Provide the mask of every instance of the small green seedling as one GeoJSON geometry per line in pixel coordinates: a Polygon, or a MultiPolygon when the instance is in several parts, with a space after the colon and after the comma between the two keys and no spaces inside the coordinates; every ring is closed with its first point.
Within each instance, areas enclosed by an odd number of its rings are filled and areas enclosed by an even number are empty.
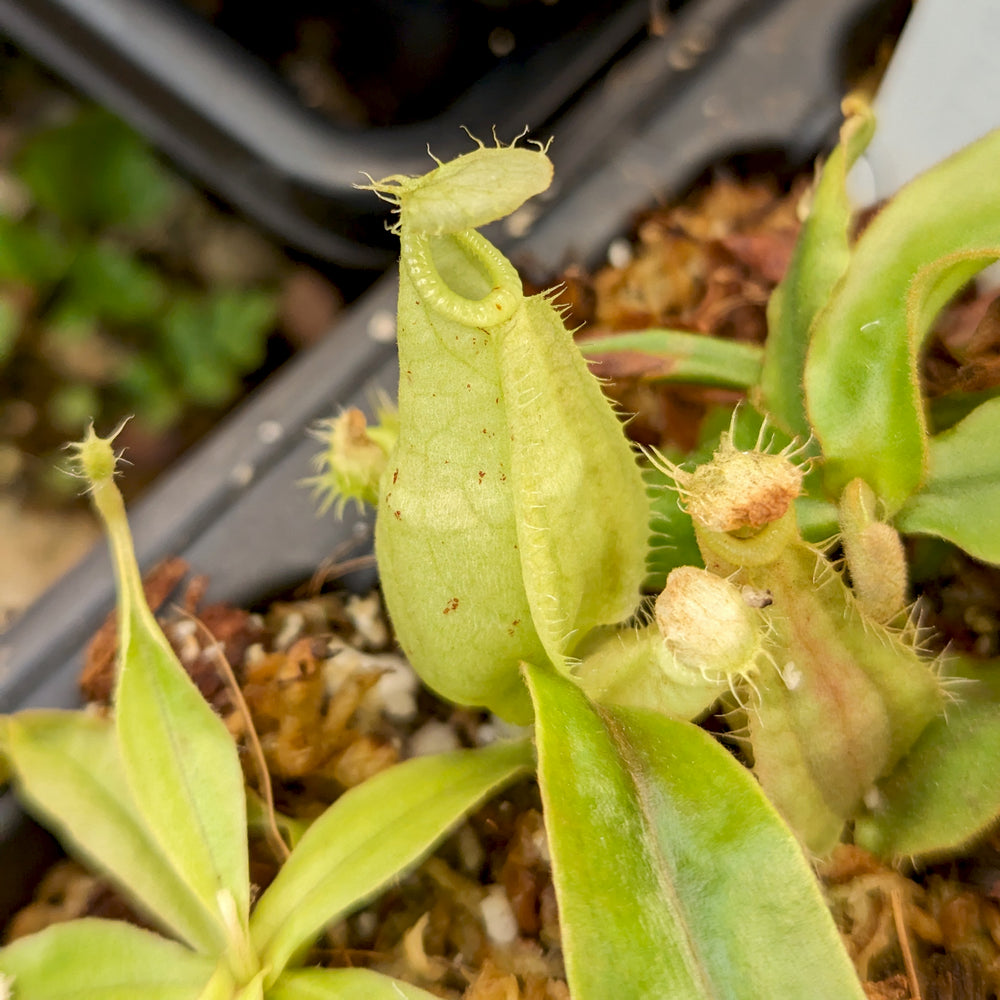
{"type": "Polygon", "coordinates": [[[247,805],[238,752],[233,739],[180,665],[145,602],[120,494],[114,482],[116,460],[111,441],[90,433],[76,448],[78,466],[108,533],[118,585],[119,654],[113,720],[80,711],[29,710],[2,719],[0,751],[26,804],[59,835],[66,847],[109,877],[161,933],[94,917],[56,925],[0,948],[0,981],[14,1000],[67,1000],[71,997],[174,1000],[307,1000],[359,996],[390,999],[428,1000],[431,994],[370,971],[301,968],[311,945],[326,925],[356,909],[421,859],[470,809],[531,767],[531,747],[523,741],[415,759],[395,766],[345,794],[304,831],[274,881],[253,904],[248,869],[247,805]]]}
{"type": "MultiPolygon", "coordinates": [[[[263,365],[278,312],[276,291],[244,288],[217,279],[209,288],[193,269],[178,270],[176,258],[184,256],[188,219],[204,213],[192,191],[186,190],[136,134],[100,108],[80,106],[66,119],[28,131],[5,167],[5,193],[0,199],[0,369],[7,404],[31,414],[34,428],[15,429],[26,421],[5,421],[2,445],[11,455],[38,453],[82,432],[89,421],[132,411],[138,425],[151,434],[168,431],[193,409],[225,407],[244,390],[243,377],[263,365]]],[[[42,485],[54,493],[72,493],[65,476],[47,475],[42,485]]]]}

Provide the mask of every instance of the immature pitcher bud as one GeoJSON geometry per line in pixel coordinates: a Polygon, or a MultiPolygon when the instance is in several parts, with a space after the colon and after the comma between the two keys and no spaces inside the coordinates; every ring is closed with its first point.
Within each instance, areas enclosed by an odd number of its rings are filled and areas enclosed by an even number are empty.
{"type": "Polygon", "coordinates": [[[856,816],[876,783],[891,773],[942,708],[941,683],[905,635],[879,624],[900,609],[902,594],[901,550],[890,526],[878,521],[874,494],[859,480],[847,488],[841,503],[841,522],[853,592],[824,551],[802,540],[793,503],[800,490],[803,473],[788,453],[738,452],[726,434],[711,461],[690,473],[656,459],[674,479],[693,521],[706,571],[689,568],[674,570],[656,606],[656,619],[675,664],[693,678],[741,675],[747,680],[746,727],[756,774],[766,794],[812,853],[825,854],[837,843],[846,823],[856,816]]]}
{"type": "Polygon", "coordinates": [[[389,406],[379,408],[380,424],[369,427],[363,413],[357,408],[347,409],[334,418],[321,423],[313,434],[326,445],[324,449],[315,459],[317,475],[308,480],[320,497],[320,511],[324,512],[333,504],[339,516],[348,500],[353,500],[359,504],[376,505],[378,500],[378,485],[385,468],[388,456],[398,435],[398,416],[389,406]]]}
{"type": "Polygon", "coordinates": [[[876,622],[886,623],[900,613],[906,602],[907,572],[905,552],[899,534],[893,527],[878,518],[876,497],[870,487],[859,478],[847,484],[840,500],[839,511],[842,543],[851,578],[853,593],[862,611],[876,622]]]}
{"type": "Polygon", "coordinates": [[[758,612],[748,604],[739,588],[727,580],[703,569],[687,566],[674,569],[668,576],[665,588],[655,602],[655,619],[666,646],[680,671],[673,678],[681,681],[685,676],[692,683],[753,673],[760,646],[761,624],[758,612]]]}
{"type": "Polygon", "coordinates": [[[718,448],[710,462],[700,466],[691,474],[675,467],[670,469],[678,484],[687,510],[696,524],[710,531],[721,533],[758,529],[781,518],[801,491],[803,471],[783,453],[771,454],[758,450],[742,451],[735,447],[729,434],[723,434],[718,448]]]}

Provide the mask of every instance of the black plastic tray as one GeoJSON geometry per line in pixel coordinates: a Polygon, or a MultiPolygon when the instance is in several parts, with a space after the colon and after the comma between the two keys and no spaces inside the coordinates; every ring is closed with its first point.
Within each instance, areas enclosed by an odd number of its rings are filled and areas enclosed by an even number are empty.
{"type": "MultiPolygon", "coordinates": [[[[461,124],[487,136],[494,124],[503,135],[517,134],[528,123],[543,125],[623,50],[643,35],[649,0],[591,0],[580,5],[581,24],[521,56],[517,49],[427,120],[416,123],[366,129],[329,121],[303,105],[287,85],[251,52],[177,4],[162,0],[0,0],[0,30],[69,80],[124,117],[201,182],[288,243],[322,259],[353,268],[382,270],[392,262],[393,247],[384,230],[381,211],[353,187],[364,169],[376,176],[424,171],[422,155],[428,142],[440,158],[448,159],[462,147],[461,124]]],[[[413,3],[425,16],[414,19],[414,30],[430,16],[447,16],[447,4],[413,3]]],[[[282,16],[265,5],[260,18],[282,16]]],[[[396,4],[405,19],[407,4],[396,4]]]]}
{"type": "MultiPolygon", "coordinates": [[[[688,6],[668,37],[647,40],[581,97],[553,127],[557,188],[527,236],[516,238],[501,229],[491,235],[534,277],[549,277],[570,261],[596,264],[609,244],[654,197],[677,196],[708,166],[734,156],[767,154],[782,170],[802,165],[835,136],[845,66],[867,61],[882,34],[886,14],[900,5],[872,0],[777,0],[767,3],[701,0],[688,6]]],[[[389,274],[377,282],[322,343],[291,362],[216,430],[214,436],[168,473],[130,513],[140,559],[146,566],[167,555],[182,555],[196,571],[212,575],[208,598],[250,603],[307,579],[317,564],[366,527],[364,522],[316,516],[308,491],[299,487],[318,445],[304,433],[313,422],[346,405],[366,406],[375,387],[395,392],[395,347],[374,337],[395,314],[395,277],[389,274]]],[[[0,713],[28,706],[70,706],[78,703],[76,680],[85,643],[113,605],[113,586],[107,556],[99,548],[33,605],[0,641],[0,713]]],[[[20,903],[55,850],[6,794],[0,802],[0,920],[20,903]]]]}

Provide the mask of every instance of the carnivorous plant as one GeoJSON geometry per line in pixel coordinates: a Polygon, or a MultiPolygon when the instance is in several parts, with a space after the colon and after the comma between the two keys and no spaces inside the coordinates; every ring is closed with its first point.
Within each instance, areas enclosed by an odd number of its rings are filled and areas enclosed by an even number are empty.
{"type": "MultiPolygon", "coordinates": [[[[987,560],[1000,560],[1000,528],[977,508],[1000,489],[995,462],[983,459],[1000,421],[998,401],[985,400],[953,427],[932,435],[918,387],[919,349],[939,308],[981,267],[1000,256],[1000,133],[989,136],[913,182],[854,240],[844,177],[874,128],[867,105],[851,99],[840,143],[822,170],[789,272],[770,302],[768,346],[748,363],[747,345],[699,345],[695,334],[664,330],[630,335],[625,348],[677,352],[688,374],[746,387],[749,399],[694,470],[651,453],[641,465],[585,367],[549,296],[524,296],[509,264],[472,229],[507,213],[549,183],[544,149],[482,146],[421,178],[390,177],[369,186],[396,205],[400,245],[398,437],[369,483],[377,493],[376,551],[387,601],[401,643],[421,677],[446,697],[523,721],[530,696],[571,990],[575,996],[781,996],[859,995],[805,879],[777,898],[745,881],[771,850],[799,877],[804,854],[827,853],[853,827],[856,841],[888,857],[936,853],[964,844],[1000,812],[1000,797],[988,779],[1000,758],[1000,729],[991,685],[969,681],[969,665],[928,658],[908,598],[902,531],[936,534],[987,560]],[[721,705],[759,784],[691,724],[721,705]],[[664,525],[695,542],[697,548],[650,546],[664,525]],[[772,951],[762,944],[777,928],[803,937],[772,951]],[[655,593],[639,592],[651,550],[655,593]],[[798,977],[821,952],[824,972],[798,977]],[[790,931],[787,906],[808,917],[790,931]],[[762,839],[751,846],[743,835],[750,825],[762,839]]],[[[335,449],[323,458],[331,482],[342,457],[335,449]]]]}
{"type": "MultiPolygon", "coordinates": [[[[370,430],[356,410],[331,420],[320,485],[377,506],[376,551],[387,604],[402,647],[426,683],[447,698],[534,726],[534,759],[543,799],[569,987],[574,998],[861,998],[863,994],[808,864],[847,835],[886,858],[943,852],[964,844],[1000,813],[998,686],[966,664],[928,658],[908,604],[903,533],[937,534],[987,561],[1000,561],[1000,494],[1000,460],[988,457],[1000,424],[998,400],[970,401],[953,427],[934,428],[918,389],[918,352],[936,311],[977,268],[1000,255],[1000,133],[990,136],[913,182],[854,240],[843,177],[873,128],[867,107],[853,103],[838,146],[822,170],[792,264],[769,308],[770,339],[763,352],[667,330],[631,335],[629,348],[683,353],[689,374],[747,388],[749,399],[691,464],[636,453],[548,295],[525,296],[513,266],[476,231],[547,188],[553,171],[543,148],[483,145],[421,178],[389,177],[369,186],[398,208],[400,409],[370,430]],[[721,707],[742,759],[695,723],[721,707]]],[[[93,919],[54,927],[0,950],[0,971],[14,997],[66,998],[86,979],[100,997],[423,997],[419,990],[364,970],[302,970],[303,953],[320,929],[423,855],[463,812],[533,764],[525,741],[403,763],[342,797],[297,842],[277,879],[252,908],[246,865],[245,796],[233,742],[174,660],[144,603],[113,474],[111,441],[90,436],[77,449],[115,553],[122,641],[113,721],[76,713],[30,711],[2,720],[0,749],[26,800],[76,850],[117,880],[170,939],[93,919]]]]}

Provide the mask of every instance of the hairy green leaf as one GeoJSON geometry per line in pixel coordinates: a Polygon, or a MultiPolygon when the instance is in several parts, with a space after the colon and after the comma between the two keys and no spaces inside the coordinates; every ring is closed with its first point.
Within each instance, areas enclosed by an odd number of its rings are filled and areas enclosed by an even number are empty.
{"type": "Polygon", "coordinates": [[[841,128],[840,142],[825,164],[812,194],[809,214],[802,228],[786,275],[772,294],[768,306],[768,335],[764,350],[764,363],[760,379],[758,404],[788,433],[804,440],[810,436],[811,430],[806,416],[802,383],[811,326],[847,267],[850,256],[849,236],[853,210],[846,192],[847,174],[870,140],[874,127],[871,109],[866,105],[855,101],[848,105],[849,116],[841,128]]]}
{"type": "Polygon", "coordinates": [[[539,768],[570,988],[575,1000],[695,1000],[699,998],[810,1000],[860,1000],[864,997],[809,867],[798,846],[751,777],[716,741],[695,726],[641,710],[596,711],[574,685],[547,669],[527,667],[527,674],[535,705],[539,768]]]}
{"type": "Polygon", "coordinates": [[[1000,156],[1000,129],[969,146],[906,185],[875,218],[858,241],[843,279],[813,325],[805,370],[806,400],[810,421],[822,447],[827,488],[836,494],[851,479],[864,478],[893,515],[921,485],[926,475],[926,423],[917,376],[917,354],[935,313],[975,272],[1000,253],[1000,172],[995,168],[1000,156]]]}
{"type": "Polygon", "coordinates": [[[12,996],[18,1000],[140,1000],[198,1000],[214,972],[215,961],[147,931],[119,921],[87,918],[57,924],[13,942],[0,950],[0,996],[5,975],[12,979],[12,996]]]}
{"type": "Polygon", "coordinates": [[[1000,815],[1000,789],[995,778],[1000,769],[1000,687],[995,679],[996,663],[960,671],[974,683],[960,686],[957,703],[927,727],[910,752],[886,780],[879,784],[877,802],[855,820],[855,842],[877,854],[894,859],[941,854],[959,849],[983,831],[1000,815]]]}
{"type": "Polygon", "coordinates": [[[199,951],[218,954],[224,943],[216,912],[195,896],[169,863],[140,818],[130,794],[111,721],[77,712],[33,709],[7,718],[9,755],[17,776],[19,794],[69,849],[74,850],[108,875],[154,919],[199,951]]]}
{"type": "Polygon", "coordinates": [[[982,404],[955,426],[931,439],[927,482],[921,490],[909,499],[894,521],[900,531],[935,535],[953,541],[978,559],[1000,564],[1000,450],[995,446],[1000,438],[1000,398],[994,398],[982,404]]]}
{"type": "Polygon", "coordinates": [[[325,925],[370,899],[394,879],[425,856],[467,811],[532,767],[530,743],[517,742],[414,759],[388,769],[347,792],[309,827],[270,887],[263,894],[250,920],[252,939],[273,982],[289,962],[302,952],[325,925]]]}

